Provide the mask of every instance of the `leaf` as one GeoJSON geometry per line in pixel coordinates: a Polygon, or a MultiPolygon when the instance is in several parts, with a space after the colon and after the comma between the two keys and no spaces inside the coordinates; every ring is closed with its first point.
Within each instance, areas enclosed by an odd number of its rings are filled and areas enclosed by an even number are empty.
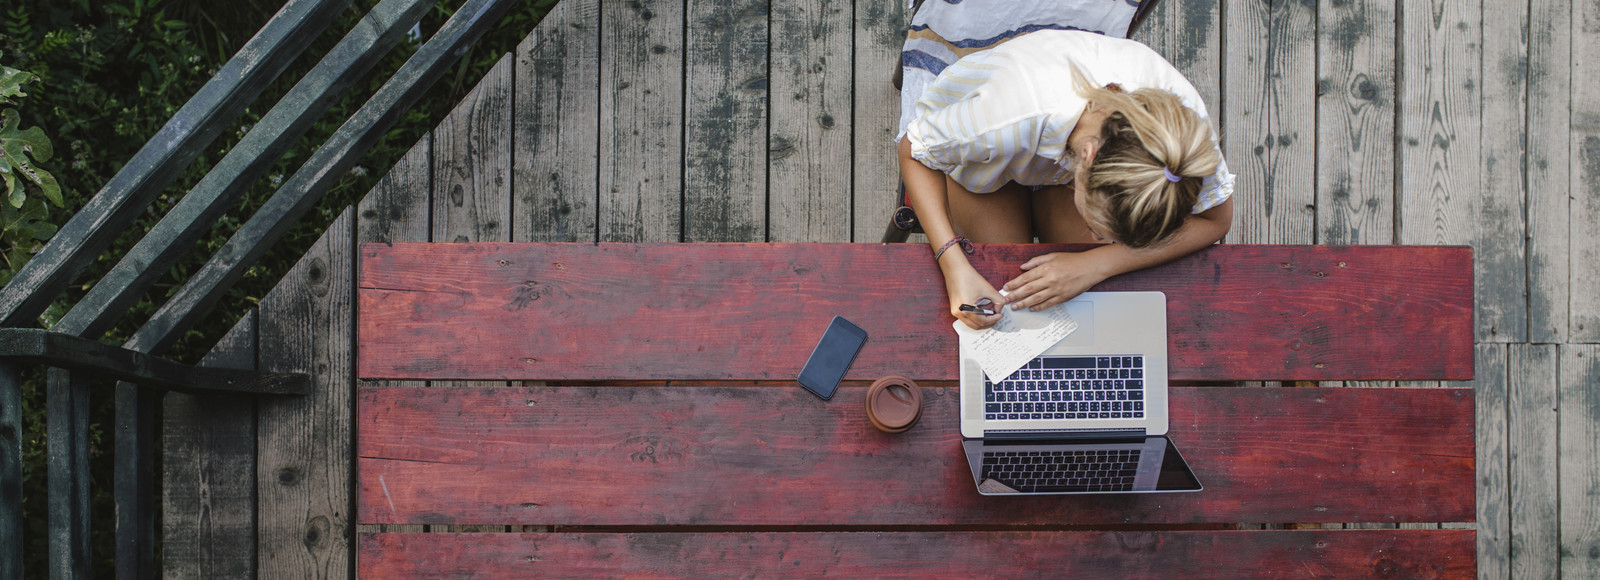
{"type": "Polygon", "coordinates": [[[32,200],[20,208],[0,207],[0,235],[15,239],[29,241],[47,241],[57,232],[57,226],[48,221],[49,215],[48,209],[41,200],[32,200]]]}
{"type": "Polygon", "coordinates": [[[0,103],[9,104],[14,104],[13,97],[27,96],[22,90],[22,84],[37,80],[37,76],[27,72],[0,65],[0,103]]]}
{"type": "Polygon", "coordinates": [[[17,187],[15,175],[7,166],[0,166],[0,175],[3,175],[6,187],[7,196],[7,200],[10,206],[20,208],[23,204],[26,198],[24,188],[17,187]]]}
{"type": "MultiPolygon", "coordinates": [[[[15,173],[39,186],[48,200],[60,207],[63,203],[59,185],[52,174],[33,166],[34,163],[48,161],[53,155],[52,145],[42,129],[34,127],[24,131],[18,129],[20,116],[14,108],[0,111],[3,121],[0,125],[0,171],[15,173]]],[[[7,192],[12,206],[19,207],[17,191],[13,178],[7,176],[7,192]]]]}
{"type": "Polygon", "coordinates": [[[4,262],[4,272],[0,272],[0,276],[7,279],[24,265],[44,242],[49,240],[57,231],[57,227],[48,221],[49,211],[41,199],[28,200],[22,208],[15,208],[7,204],[0,204],[0,257],[4,262]]]}

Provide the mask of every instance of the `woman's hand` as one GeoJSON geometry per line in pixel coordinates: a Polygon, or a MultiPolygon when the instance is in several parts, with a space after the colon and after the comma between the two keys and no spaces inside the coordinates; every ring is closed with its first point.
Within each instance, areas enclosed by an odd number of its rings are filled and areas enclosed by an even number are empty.
{"type": "Polygon", "coordinates": [[[1110,276],[1103,267],[1102,261],[1087,252],[1081,253],[1059,252],[1036,256],[1020,266],[1024,273],[1005,284],[1004,289],[1009,293],[1008,297],[1014,308],[1045,309],[1072,299],[1110,276]]]}
{"type": "Polygon", "coordinates": [[[991,284],[969,265],[963,263],[959,266],[952,266],[945,276],[951,314],[973,329],[980,329],[990,327],[1002,319],[1002,309],[1007,300],[997,292],[991,284]],[[960,311],[961,304],[975,304],[983,298],[988,298],[993,304],[986,306],[995,314],[989,315],[960,311]]]}

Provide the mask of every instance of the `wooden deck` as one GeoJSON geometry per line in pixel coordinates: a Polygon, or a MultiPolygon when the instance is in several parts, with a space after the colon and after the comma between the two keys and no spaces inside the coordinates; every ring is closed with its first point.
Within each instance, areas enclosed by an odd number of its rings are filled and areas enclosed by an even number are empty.
{"type": "MultiPolygon", "coordinates": [[[[354,244],[369,241],[774,241],[877,242],[893,203],[896,94],[889,82],[904,28],[902,0],[565,1],[356,207],[331,226],[323,239],[214,353],[211,362],[312,374],[319,394],[306,399],[222,403],[169,394],[165,413],[164,508],[166,573],[173,576],[343,577],[354,573],[353,422],[354,244]]],[[[1600,328],[1600,92],[1578,67],[1600,59],[1600,3],[1356,0],[1323,3],[1166,0],[1138,35],[1188,74],[1215,111],[1229,164],[1239,176],[1233,243],[1332,244],[1467,244],[1476,250],[1479,576],[1594,578],[1600,573],[1600,328]]],[[[545,532],[547,528],[458,527],[428,531],[545,532]]]]}

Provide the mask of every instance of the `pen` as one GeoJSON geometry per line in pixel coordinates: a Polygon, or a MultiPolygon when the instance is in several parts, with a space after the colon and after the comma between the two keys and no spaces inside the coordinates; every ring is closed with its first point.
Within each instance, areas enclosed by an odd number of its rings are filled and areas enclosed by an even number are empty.
{"type": "Polygon", "coordinates": [[[977,305],[961,304],[958,310],[965,312],[972,312],[981,314],[986,316],[995,314],[995,311],[987,307],[994,303],[986,297],[977,301],[977,305]]]}

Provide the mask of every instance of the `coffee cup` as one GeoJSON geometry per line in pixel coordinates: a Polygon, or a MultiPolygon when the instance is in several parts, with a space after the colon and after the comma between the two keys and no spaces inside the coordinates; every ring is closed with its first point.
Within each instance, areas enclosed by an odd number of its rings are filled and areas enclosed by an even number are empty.
{"type": "Polygon", "coordinates": [[[901,433],[911,428],[919,420],[922,409],[923,396],[915,382],[908,378],[900,375],[889,375],[875,381],[867,391],[865,407],[868,419],[875,428],[887,433],[901,433]]]}

